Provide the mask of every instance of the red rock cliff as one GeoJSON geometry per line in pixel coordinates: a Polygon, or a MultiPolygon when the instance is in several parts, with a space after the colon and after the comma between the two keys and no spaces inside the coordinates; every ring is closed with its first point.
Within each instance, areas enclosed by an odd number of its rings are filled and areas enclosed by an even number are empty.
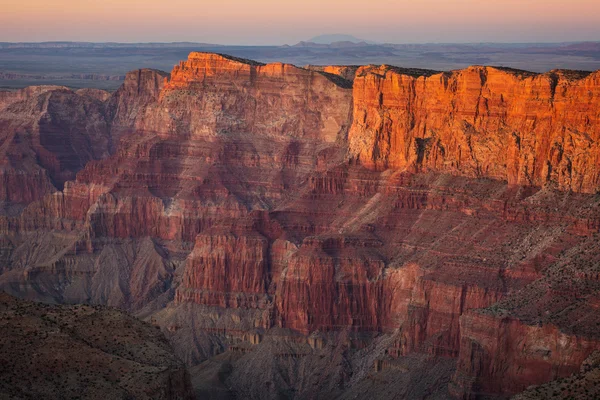
{"type": "Polygon", "coordinates": [[[248,60],[208,53],[190,53],[188,60],[173,68],[170,80],[161,95],[162,104],[185,122],[185,127],[170,125],[173,131],[196,135],[214,135],[222,132],[261,135],[289,136],[334,142],[338,139],[345,139],[350,124],[351,108],[351,92],[348,86],[325,74],[300,68],[287,64],[271,64],[265,65],[248,60]]]}
{"type": "Polygon", "coordinates": [[[392,168],[442,171],[474,177],[489,177],[506,181],[510,184],[542,186],[547,183],[556,184],[560,189],[594,193],[600,186],[600,175],[597,167],[600,163],[599,136],[600,128],[600,73],[596,72],[592,74],[558,71],[538,75],[519,71],[489,67],[471,67],[464,70],[435,74],[425,71],[404,70],[384,66],[359,68],[354,84],[354,120],[349,136],[350,154],[364,165],[379,169],[392,168]]]}

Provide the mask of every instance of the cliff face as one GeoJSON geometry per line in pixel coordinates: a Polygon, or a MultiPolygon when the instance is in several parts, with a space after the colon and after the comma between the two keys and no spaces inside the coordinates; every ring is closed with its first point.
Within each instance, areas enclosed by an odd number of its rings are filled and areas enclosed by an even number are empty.
{"type": "Polygon", "coordinates": [[[505,395],[572,373],[600,343],[595,327],[599,293],[595,236],[600,231],[598,136],[600,82],[597,75],[557,71],[542,75],[479,66],[449,73],[387,67],[296,67],[284,64],[263,64],[216,54],[193,53],[169,74],[148,69],[131,72],[115,94],[87,90],[74,93],[64,88],[34,88],[0,95],[0,123],[5,173],[0,224],[0,286],[4,291],[37,300],[105,304],[125,309],[159,324],[179,356],[194,368],[196,388],[206,396],[233,392],[256,398],[279,397],[313,398],[316,386],[320,396],[354,397],[378,389],[378,383],[403,370],[403,379],[394,380],[389,396],[422,396],[434,385],[438,394],[469,398],[490,394],[505,395]]]}
{"type": "Polygon", "coordinates": [[[354,121],[349,137],[350,154],[366,166],[380,169],[391,168],[444,171],[474,177],[489,177],[506,181],[510,184],[541,186],[551,182],[561,189],[593,193],[599,189],[600,180],[596,166],[599,161],[598,136],[599,116],[598,111],[600,74],[554,71],[540,75],[488,67],[473,67],[463,70],[431,75],[425,71],[412,72],[384,66],[360,68],[354,83],[354,121]]]}
{"type": "Polygon", "coordinates": [[[564,378],[555,380],[542,385],[530,387],[529,389],[513,398],[515,400],[552,399],[558,399],[567,397],[584,398],[595,398],[600,396],[600,389],[596,383],[600,377],[600,353],[595,351],[583,362],[578,372],[564,378]]]}
{"type": "Polygon", "coordinates": [[[92,160],[103,158],[108,156],[109,136],[103,101],[88,92],[75,93],[64,87],[32,87],[14,92],[8,92],[0,97],[0,130],[2,145],[0,152],[1,161],[0,179],[3,183],[0,193],[0,200],[16,205],[26,205],[57,189],[62,189],[66,181],[74,179],[76,173],[92,160]]]}
{"type": "Polygon", "coordinates": [[[143,130],[145,125],[145,120],[152,118],[152,106],[156,104],[161,91],[168,79],[169,74],[161,71],[150,69],[141,69],[135,71],[129,72],[126,76],[123,84],[114,94],[109,100],[107,106],[107,113],[111,121],[111,130],[113,142],[111,147],[114,152],[118,147],[118,139],[124,134],[130,133],[136,130],[143,130]]]}
{"type": "Polygon", "coordinates": [[[476,313],[469,313],[461,317],[461,351],[457,369],[451,389],[457,397],[468,398],[475,398],[496,393],[518,393],[533,385],[539,385],[560,377],[566,377],[579,371],[581,365],[589,355],[599,348],[600,342],[597,337],[592,340],[583,336],[566,334],[552,325],[536,326],[527,325],[515,319],[492,317],[476,313]]]}
{"type": "Polygon", "coordinates": [[[182,284],[177,292],[176,301],[181,303],[190,301],[201,304],[219,306],[225,308],[256,308],[267,300],[266,296],[268,269],[268,240],[260,234],[251,234],[238,237],[232,234],[203,234],[197,236],[194,249],[188,257],[182,284]]]}
{"type": "MultiPolygon", "coordinates": [[[[176,115],[169,125],[171,132],[194,136],[211,136],[225,132],[229,134],[245,134],[273,136],[279,138],[288,136],[307,139],[317,139],[327,143],[346,138],[351,112],[351,87],[344,79],[335,79],[330,75],[299,68],[288,64],[274,64],[264,65],[251,61],[213,54],[201,53],[191,53],[187,60],[174,67],[170,80],[161,95],[161,101],[165,111],[176,115]]],[[[147,126],[151,130],[162,130],[157,126],[147,126]]]]}

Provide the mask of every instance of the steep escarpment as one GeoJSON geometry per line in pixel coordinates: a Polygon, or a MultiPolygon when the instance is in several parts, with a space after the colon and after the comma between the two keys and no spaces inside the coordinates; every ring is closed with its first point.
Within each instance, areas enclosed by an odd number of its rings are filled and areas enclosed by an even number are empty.
{"type": "Polygon", "coordinates": [[[208,232],[197,236],[193,251],[189,254],[182,284],[177,293],[176,301],[181,303],[190,301],[201,304],[210,305],[216,305],[225,308],[255,308],[267,300],[266,292],[268,275],[268,239],[257,233],[240,236],[229,233],[220,234],[208,232]]]}
{"type": "Polygon", "coordinates": [[[92,399],[110,398],[119,399],[137,398],[142,399],[193,399],[189,375],[184,366],[173,354],[172,350],[158,329],[119,311],[98,307],[45,305],[18,300],[0,292],[0,340],[2,347],[0,357],[3,367],[0,371],[0,390],[4,398],[36,398],[59,399],[81,397],[92,399]]]}
{"type": "MultiPolygon", "coordinates": [[[[338,136],[344,137],[348,124],[331,126],[342,113],[347,121],[351,106],[351,90],[339,86],[322,75],[290,66],[278,65],[259,71],[258,85],[250,98],[245,93],[249,83],[244,76],[237,81],[221,78],[244,89],[230,93],[221,89],[218,81],[203,91],[193,86],[205,75],[188,73],[188,84],[183,84],[175,68],[172,80],[164,87],[166,74],[151,69],[129,73],[124,84],[105,104],[110,125],[110,145],[113,155],[100,161],[88,163],[74,181],[67,181],[64,190],[39,198],[20,213],[3,219],[2,224],[7,240],[8,271],[18,265],[36,271],[26,279],[39,279],[41,289],[27,283],[15,291],[33,290],[32,295],[72,301],[92,300],[128,308],[146,304],[169,289],[175,267],[181,265],[199,233],[217,223],[229,224],[228,219],[244,218],[254,210],[269,209],[289,195],[290,189],[299,185],[315,170],[323,170],[343,160],[343,147],[336,141],[338,136]],[[141,299],[133,296],[131,273],[139,248],[149,242],[166,258],[159,274],[152,273],[146,283],[163,290],[145,290],[149,297],[141,299]],[[238,121],[244,121],[244,103],[266,106],[287,86],[286,108],[271,107],[268,121],[249,129],[265,128],[264,135],[238,129],[238,121]],[[206,131],[205,117],[220,114],[223,119],[233,124],[225,131],[210,131],[208,137],[194,127],[194,120],[206,131]],[[45,277],[57,275],[58,268],[71,290],[57,294],[53,288],[54,283],[45,277]],[[30,257],[43,242],[52,249],[43,257],[30,257]],[[268,130],[276,126],[269,121],[279,121],[282,136],[274,140],[268,130]],[[52,245],[56,240],[51,230],[65,231],[58,248],[52,245]],[[293,112],[294,102],[306,105],[305,114],[293,112]],[[302,121],[310,120],[315,129],[309,131],[302,121]],[[104,259],[115,256],[115,262],[105,265],[104,259]],[[237,108],[227,109],[224,104],[237,103],[237,108]],[[110,279],[114,286],[102,284],[103,279],[110,279]],[[325,97],[314,94],[315,90],[323,92],[325,97]],[[108,274],[111,267],[120,273],[108,274]]],[[[19,267],[4,278],[13,287],[19,287],[19,267]]],[[[192,55],[190,62],[210,64],[215,55],[192,55]]],[[[234,66],[255,66],[232,60],[234,66]]],[[[138,264],[144,272],[146,264],[138,264]]]]}
{"type": "Polygon", "coordinates": [[[489,177],[506,181],[510,184],[541,186],[550,183],[561,189],[595,193],[600,184],[597,166],[599,162],[598,137],[599,116],[598,111],[600,74],[576,74],[558,70],[539,75],[519,71],[488,67],[471,67],[464,70],[435,74],[423,72],[411,74],[390,66],[359,68],[354,84],[354,121],[349,137],[350,155],[366,166],[380,169],[391,168],[444,171],[474,177],[489,177]]]}
{"type": "Polygon", "coordinates": [[[600,346],[600,341],[597,336],[591,337],[586,335],[563,332],[554,325],[529,325],[511,317],[491,317],[477,313],[470,313],[461,317],[461,327],[462,331],[460,356],[451,389],[457,397],[474,398],[502,393],[518,393],[533,385],[537,385],[578,372],[583,361],[600,346]]]}
{"type": "MultiPolygon", "coordinates": [[[[204,397],[237,395],[247,398],[355,398],[371,392],[389,398],[508,396],[536,384],[571,375],[598,345],[595,311],[598,303],[597,236],[600,229],[600,201],[594,193],[598,185],[598,75],[556,71],[541,75],[481,66],[447,73],[385,66],[300,68],[286,64],[267,64],[217,54],[193,53],[169,74],[153,70],[132,71],[115,94],[59,88],[33,89],[0,96],[7,138],[21,126],[39,126],[28,111],[34,104],[61,104],[66,110],[40,108],[40,113],[72,121],[63,134],[86,133],[92,145],[69,139],[73,149],[95,149],[77,165],[59,145],[44,150],[63,163],[53,170],[38,157],[39,147],[27,144],[28,157],[4,157],[17,169],[45,170],[34,194],[7,197],[0,225],[0,288],[15,295],[50,302],[106,304],[127,310],[160,326],[179,357],[191,367],[196,393],[204,397]]],[[[5,181],[5,193],[19,193],[13,181],[5,181]]]]}
{"type": "Polygon", "coordinates": [[[596,351],[589,356],[581,365],[579,371],[567,377],[550,382],[542,385],[530,387],[524,392],[514,397],[515,400],[549,399],[574,398],[578,399],[591,398],[596,398],[600,395],[597,383],[600,377],[599,360],[600,353],[596,351]]]}
{"type": "Polygon", "coordinates": [[[475,397],[483,394],[500,392],[517,393],[534,384],[539,385],[558,378],[566,377],[579,371],[581,363],[600,346],[600,338],[597,328],[600,324],[600,319],[597,312],[600,286],[596,273],[599,254],[594,237],[589,237],[562,252],[556,261],[545,270],[542,278],[528,285],[520,291],[490,307],[467,313],[461,317],[461,349],[458,366],[454,381],[456,385],[453,390],[466,397],[475,397]]]}
{"type": "Polygon", "coordinates": [[[290,136],[305,139],[317,139],[327,143],[346,138],[351,114],[351,93],[349,88],[328,75],[296,67],[289,64],[272,64],[264,65],[251,61],[213,54],[201,53],[191,53],[188,59],[173,69],[170,80],[161,96],[162,102],[165,106],[177,105],[178,125],[172,127],[172,131],[192,135],[212,135],[224,132],[283,137],[290,136]]]}
{"type": "Polygon", "coordinates": [[[112,150],[118,149],[118,139],[123,135],[144,127],[144,120],[151,117],[150,110],[152,105],[156,104],[161,91],[168,79],[169,74],[162,71],[150,69],[142,69],[130,72],[126,76],[123,84],[110,98],[107,105],[107,113],[111,123],[112,150]]]}
{"type": "Polygon", "coordinates": [[[109,135],[104,103],[96,94],[86,91],[75,93],[64,87],[31,87],[15,92],[6,92],[0,98],[0,132],[2,144],[0,150],[1,164],[0,179],[3,183],[0,198],[5,204],[6,212],[10,213],[12,209],[42,198],[46,194],[62,188],[66,181],[74,179],[76,173],[90,161],[108,157],[109,135]]]}

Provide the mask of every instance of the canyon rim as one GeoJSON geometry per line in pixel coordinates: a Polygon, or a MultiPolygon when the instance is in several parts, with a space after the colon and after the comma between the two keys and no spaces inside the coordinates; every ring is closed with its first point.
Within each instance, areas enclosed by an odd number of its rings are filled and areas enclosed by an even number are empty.
{"type": "MultiPolygon", "coordinates": [[[[117,92],[44,85],[0,93],[1,160],[0,287],[10,295],[45,303],[103,305],[119,308],[161,329],[177,357],[187,365],[187,374],[168,379],[159,391],[169,398],[184,398],[193,390],[198,398],[506,398],[527,390],[522,396],[533,396],[555,380],[560,396],[589,394],[595,384],[562,385],[557,381],[595,372],[600,344],[600,296],[598,236],[600,229],[600,73],[557,70],[539,74],[505,68],[478,66],[447,72],[393,67],[388,65],[298,67],[282,63],[265,64],[222,54],[193,52],[169,73],[150,69],[131,71],[117,92]]],[[[117,388],[136,397],[138,388],[117,388]]],[[[3,297],[9,311],[16,300],[3,297]]]]}

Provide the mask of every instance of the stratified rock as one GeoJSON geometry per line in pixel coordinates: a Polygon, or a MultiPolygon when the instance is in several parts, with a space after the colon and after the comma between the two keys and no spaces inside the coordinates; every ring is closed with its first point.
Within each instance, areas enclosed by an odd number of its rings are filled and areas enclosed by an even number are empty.
{"type": "Polygon", "coordinates": [[[488,177],[506,181],[510,184],[541,186],[551,182],[564,190],[594,193],[600,188],[600,177],[597,167],[600,161],[599,136],[600,73],[574,73],[557,70],[538,75],[520,71],[489,67],[471,67],[464,70],[434,74],[430,71],[404,70],[388,66],[359,68],[354,84],[354,120],[349,136],[350,155],[366,166],[379,169],[391,168],[441,171],[473,177],[488,177]]]}
{"type": "Polygon", "coordinates": [[[600,379],[600,353],[596,351],[589,356],[582,364],[580,371],[568,377],[549,382],[543,385],[530,387],[524,392],[512,398],[514,400],[531,400],[554,399],[562,399],[569,398],[581,400],[588,399],[595,399],[600,397],[600,386],[597,384],[600,379]]]}
{"type": "Polygon", "coordinates": [[[258,308],[259,304],[267,301],[266,295],[268,274],[269,244],[268,239],[257,233],[238,236],[230,233],[209,233],[196,236],[194,249],[188,258],[182,285],[177,289],[176,302],[193,302],[206,305],[214,305],[226,308],[258,308]]]}
{"type": "Polygon", "coordinates": [[[1,135],[28,139],[8,141],[2,162],[9,166],[4,185],[4,213],[0,218],[0,287],[10,293],[36,300],[106,304],[125,309],[159,324],[178,354],[195,371],[198,394],[238,395],[249,398],[354,396],[371,390],[381,396],[423,396],[433,384],[435,396],[511,395],[532,385],[571,374],[600,343],[597,333],[598,281],[596,236],[600,229],[598,126],[599,74],[556,71],[541,75],[489,67],[475,67],[447,73],[385,66],[300,68],[286,64],[268,65],[219,54],[193,53],[169,74],[151,69],[129,72],[122,87],[107,99],[105,93],[42,87],[0,94],[1,135]],[[66,137],[63,144],[44,148],[35,144],[38,122],[49,116],[62,123],[48,138],[66,137]],[[387,392],[377,386],[398,371],[408,373],[400,383],[387,392]],[[33,189],[18,186],[21,170],[33,189]],[[77,164],[71,157],[81,146],[84,157],[77,164]],[[430,367],[432,375],[418,379],[430,367]],[[88,142],[77,140],[80,130],[88,142]]]}
{"type": "Polygon", "coordinates": [[[248,60],[207,53],[190,53],[188,60],[173,68],[170,80],[161,96],[162,104],[177,115],[177,125],[171,124],[171,129],[176,132],[203,136],[224,133],[237,133],[273,136],[279,138],[288,136],[307,139],[315,139],[325,142],[334,142],[338,139],[345,139],[351,116],[351,90],[329,75],[300,68],[287,64],[272,64],[264,65],[248,60]]]}
{"type": "Polygon", "coordinates": [[[90,161],[107,157],[110,139],[103,101],[88,91],[77,94],[66,88],[60,87],[32,87],[0,96],[0,138],[2,145],[0,152],[0,179],[1,184],[0,200],[10,205],[26,205],[58,189],[62,189],[66,181],[74,179],[76,173],[90,161]]]}

